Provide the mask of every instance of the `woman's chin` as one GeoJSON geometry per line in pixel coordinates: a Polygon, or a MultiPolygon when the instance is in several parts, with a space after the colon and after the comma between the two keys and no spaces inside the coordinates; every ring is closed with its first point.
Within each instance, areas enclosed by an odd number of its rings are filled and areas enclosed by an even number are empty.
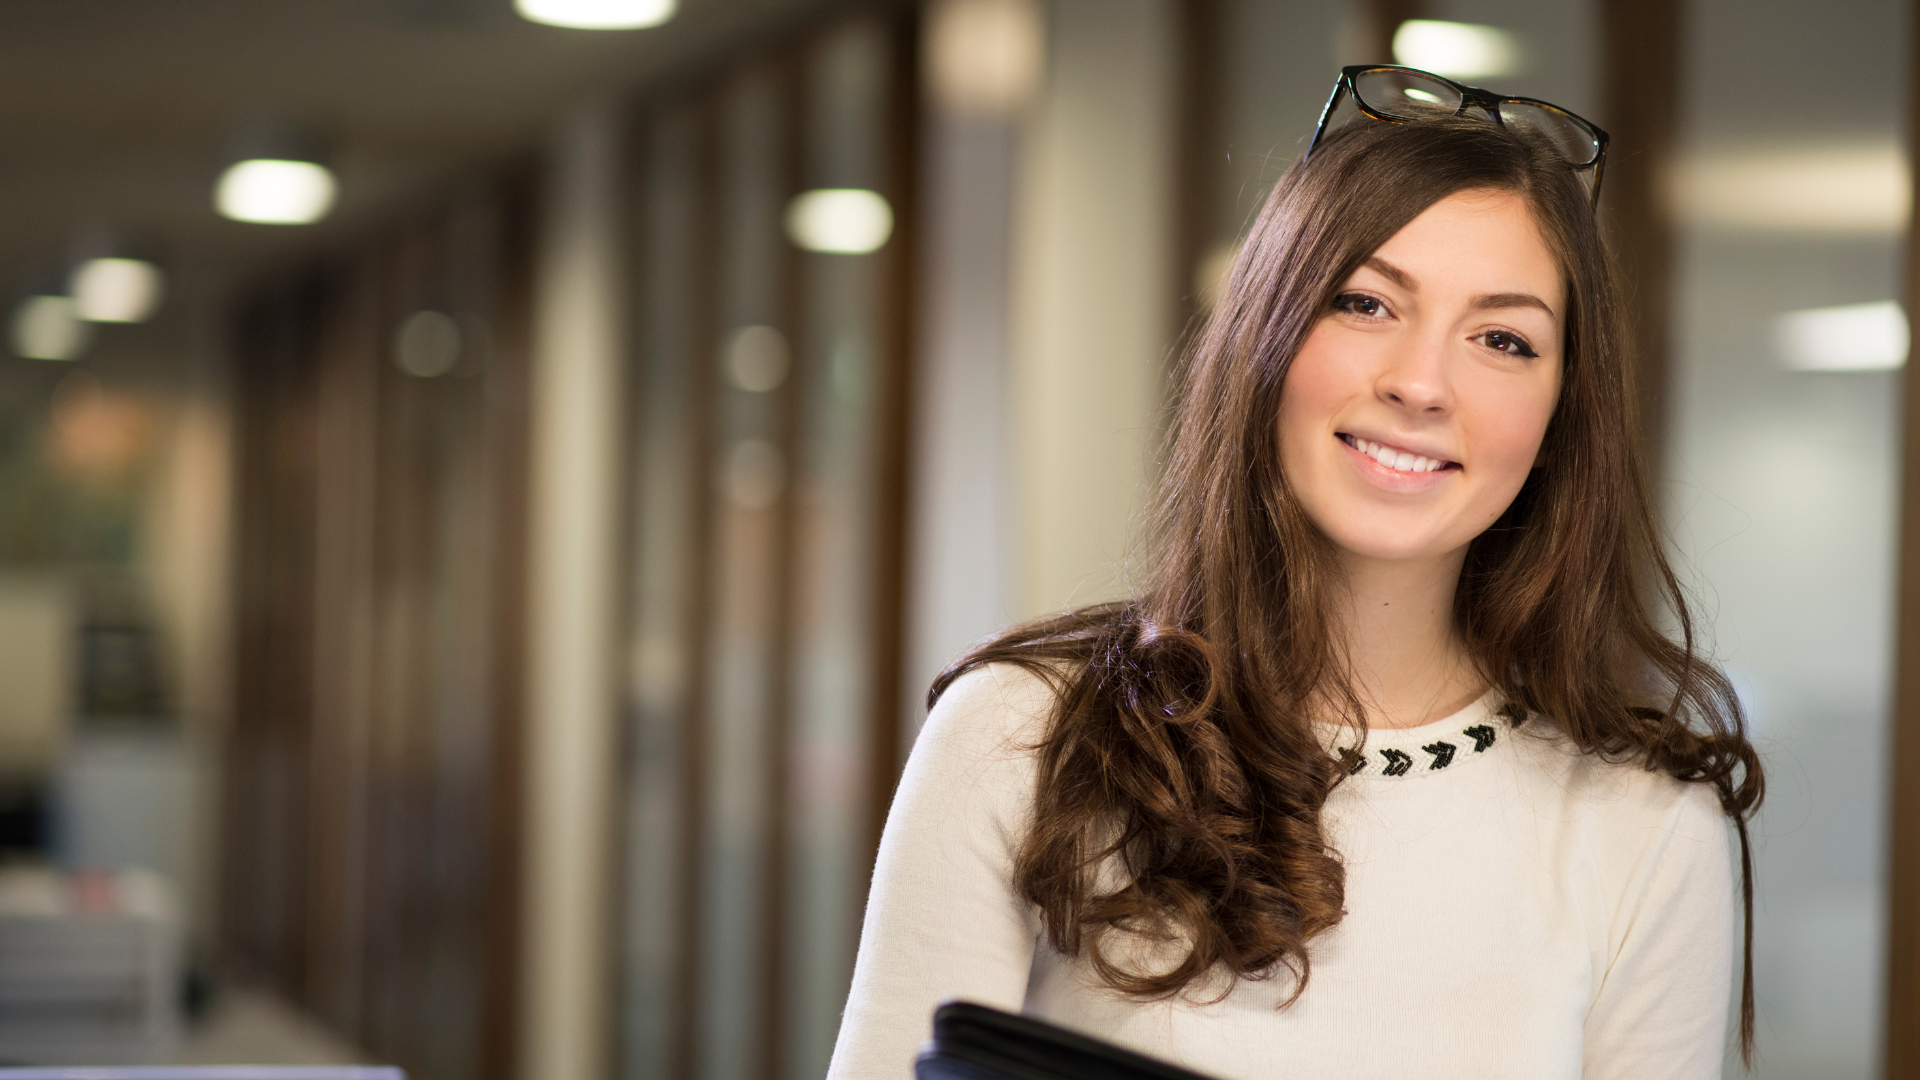
{"type": "Polygon", "coordinates": [[[1388,527],[1379,529],[1349,530],[1329,537],[1344,556],[1362,561],[1408,563],[1428,562],[1450,558],[1462,545],[1449,538],[1388,527]]]}

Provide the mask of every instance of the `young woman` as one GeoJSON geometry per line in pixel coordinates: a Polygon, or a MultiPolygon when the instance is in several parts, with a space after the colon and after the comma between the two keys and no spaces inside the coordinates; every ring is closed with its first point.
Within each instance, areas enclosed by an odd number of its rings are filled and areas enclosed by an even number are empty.
{"type": "MultiPolygon", "coordinates": [[[[1633,436],[1620,309],[1591,209],[1605,135],[1568,114],[1389,69],[1348,69],[1334,98],[1357,96],[1368,119],[1329,128],[1270,195],[1186,364],[1154,516],[1153,553],[1136,597],[1017,627],[990,638],[943,672],[886,826],[832,1080],[901,1080],[938,1002],[956,997],[1030,1014],[1226,1079],[1719,1077],[1736,945],[1736,895],[1751,896],[1744,823],[1761,798],[1762,776],[1728,683],[1694,650],[1687,608],[1662,553],[1633,436]],[[1743,883],[1733,883],[1729,818],[1739,839],[1743,883]]],[[[1740,999],[1741,1046],[1751,1041],[1750,963],[1740,999]]]]}

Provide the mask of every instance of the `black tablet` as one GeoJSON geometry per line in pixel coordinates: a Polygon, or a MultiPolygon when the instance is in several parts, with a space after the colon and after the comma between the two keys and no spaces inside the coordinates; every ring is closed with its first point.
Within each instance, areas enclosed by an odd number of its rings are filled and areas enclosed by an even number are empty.
{"type": "Polygon", "coordinates": [[[967,1002],[948,1002],[934,1011],[932,1040],[921,1052],[914,1067],[918,1080],[1210,1080],[1202,1075],[1042,1021],[967,1002]]]}

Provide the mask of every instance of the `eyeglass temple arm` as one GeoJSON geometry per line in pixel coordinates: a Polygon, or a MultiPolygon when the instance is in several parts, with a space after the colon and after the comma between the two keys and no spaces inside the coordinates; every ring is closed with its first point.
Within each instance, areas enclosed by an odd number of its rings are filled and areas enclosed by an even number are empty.
{"type": "Polygon", "coordinates": [[[1306,152],[1302,157],[1302,162],[1310,158],[1320,139],[1324,136],[1325,130],[1337,107],[1343,93],[1347,92],[1351,79],[1344,71],[1339,78],[1321,114],[1306,152]]]}

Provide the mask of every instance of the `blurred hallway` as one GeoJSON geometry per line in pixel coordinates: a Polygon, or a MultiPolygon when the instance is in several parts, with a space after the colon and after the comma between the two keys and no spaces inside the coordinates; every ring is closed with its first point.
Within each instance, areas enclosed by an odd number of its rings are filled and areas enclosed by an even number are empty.
{"type": "Polygon", "coordinates": [[[1633,280],[1666,524],[1778,778],[1757,835],[1763,1078],[1920,1076],[1920,1051],[1883,1018],[1920,998],[1907,928],[1920,920],[1920,838],[1896,839],[1894,803],[1920,784],[1900,678],[1899,563],[1920,541],[1900,534],[1906,320],[1914,17],[1899,0],[1528,0],[636,0],[631,29],[546,26],[502,0],[92,0],[0,8],[0,265],[12,352],[0,362],[0,1061],[397,1062],[419,1080],[801,1080],[822,1076],[844,1001],[877,832],[934,674],[970,642],[1010,621],[1123,595],[1179,349],[1270,186],[1301,151],[1341,64],[1395,59],[1567,105],[1614,132],[1605,221],[1633,280]],[[187,986],[213,985],[210,1012],[189,1019],[187,986]],[[1800,90],[1844,85],[1844,109],[1800,90]]]}

